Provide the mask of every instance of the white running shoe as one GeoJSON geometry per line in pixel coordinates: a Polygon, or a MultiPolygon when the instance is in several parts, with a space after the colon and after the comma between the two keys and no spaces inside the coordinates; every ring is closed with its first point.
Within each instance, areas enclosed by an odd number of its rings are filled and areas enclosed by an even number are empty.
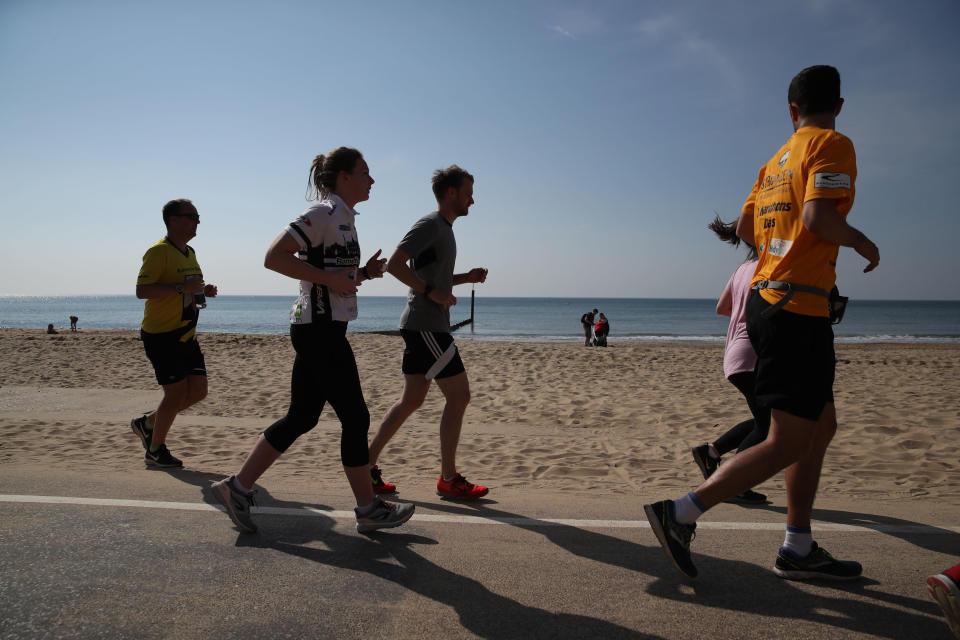
{"type": "Polygon", "coordinates": [[[356,528],[359,533],[364,533],[380,529],[397,527],[408,521],[414,513],[416,505],[404,503],[391,503],[376,497],[376,505],[367,515],[361,515],[359,506],[354,509],[357,521],[356,528]]]}

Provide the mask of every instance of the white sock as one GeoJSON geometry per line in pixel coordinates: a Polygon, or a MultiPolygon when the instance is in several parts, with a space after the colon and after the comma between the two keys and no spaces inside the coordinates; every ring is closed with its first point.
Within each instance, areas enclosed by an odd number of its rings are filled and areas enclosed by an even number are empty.
{"type": "Polygon", "coordinates": [[[237,476],[232,476],[231,483],[236,490],[241,491],[246,494],[250,493],[251,489],[243,486],[240,482],[237,476]]]}
{"type": "Polygon", "coordinates": [[[813,544],[812,532],[810,527],[798,527],[787,525],[783,547],[790,551],[798,557],[804,557],[810,554],[813,544]]]}
{"type": "Polygon", "coordinates": [[[684,524],[694,524],[696,521],[706,510],[696,497],[694,493],[690,492],[681,499],[673,501],[674,509],[674,520],[679,523],[684,524]]]}

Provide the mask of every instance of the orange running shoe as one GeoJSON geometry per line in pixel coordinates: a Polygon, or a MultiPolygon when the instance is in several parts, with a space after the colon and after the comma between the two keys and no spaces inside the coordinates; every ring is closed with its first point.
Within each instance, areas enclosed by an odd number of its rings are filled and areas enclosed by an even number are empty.
{"type": "Polygon", "coordinates": [[[437,494],[441,496],[447,496],[470,500],[480,498],[486,495],[489,490],[487,487],[473,484],[467,481],[463,476],[458,473],[452,481],[448,482],[443,479],[442,475],[438,478],[437,485],[437,494]]]}
{"type": "Polygon", "coordinates": [[[370,468],[371,480],[374,492],[380,494],[385,494],[396,493],[397,488],[395,484],[385,482],[382,478],[382,472],[376,464],[370,468]]]}

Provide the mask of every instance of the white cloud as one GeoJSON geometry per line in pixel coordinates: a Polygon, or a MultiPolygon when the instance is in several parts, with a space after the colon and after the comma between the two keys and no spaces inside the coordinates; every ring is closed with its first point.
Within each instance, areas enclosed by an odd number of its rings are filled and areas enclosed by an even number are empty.
{"type": "Polygon", "coordinates": [[[648,36],[654,39],[661,39],[668,33],[676,30],[677,21],[673,16],[663,15],[658,17],[645,19],[637,23],[633,27],[633,31],[642,35],[648,36]]]}
{"type": "Polygon", "coordinates": [[[548,29],[568,38],[575,39],[576,37],[566,29],[558,25],[549,25],[548,29]]]}
{"type": "Polygon", "coordinates": [[[699,33],[693,25],[674,15],[665,14],[641,20],[634,24],[631,30],[649,44],[656,43],[672,56],[671,62],[675,65],[700,67],[719,77],[726,86],[734,92],[743,84],[743,78],[740,70],[733,59],[719,43],[699,33]]]}

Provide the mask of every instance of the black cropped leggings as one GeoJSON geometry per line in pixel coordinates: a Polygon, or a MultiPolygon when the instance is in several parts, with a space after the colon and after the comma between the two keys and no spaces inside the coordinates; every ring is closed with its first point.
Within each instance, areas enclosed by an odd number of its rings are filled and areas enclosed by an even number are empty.
{"type": "Polygon", "coordinates": [[[357,467],[369,464],[368,435],[370,417],[364,398],[354,355],[345,334],[347,325],[344,321],[291,326],[290,335],[296,353],[291,380],[291,401],[287,414],[264,431],[264,438],[278,451],[285,452],[296,439],[316,426],[325,404],[329,402],[341,423],[341,461],[344,466],[357,467]]]}
{"type": "Polygon", "coordinates": [[[733,427],[715,442],[714,446],[722,456],[735,448],[739,452],[749,448],[765,440],[768,435],[771,417],[771,411],[769,407],[758,407],[755,394],[756,377],[754,371],[731,374],[728,379],[744,396],[753,417],[733,427]]]}

